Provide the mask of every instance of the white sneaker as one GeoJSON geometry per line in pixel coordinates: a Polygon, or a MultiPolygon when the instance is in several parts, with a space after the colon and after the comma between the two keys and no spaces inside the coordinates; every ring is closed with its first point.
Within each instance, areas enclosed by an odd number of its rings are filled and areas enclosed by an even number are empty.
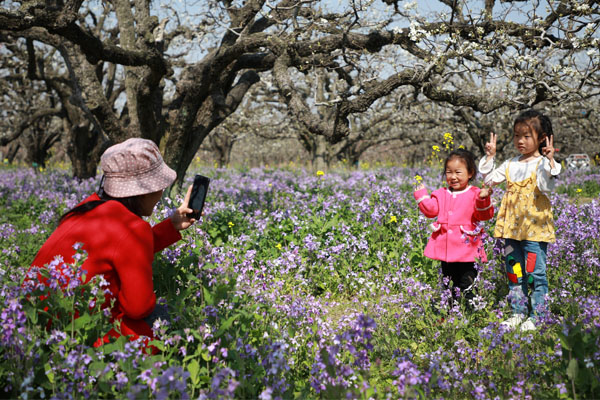
{"type": "Polygon", "coordinates": [[[522,314],[516,314],[511,317],[499,325],[509,329],[514,329],[520,325],[525,319],[525,316],[522,314]]]}
{"type": "Polygon", "coordinates": [[[534,331],[537,329],[531,317],[530,316],[520,327],[520,331],[523,332],[534,331]]]}

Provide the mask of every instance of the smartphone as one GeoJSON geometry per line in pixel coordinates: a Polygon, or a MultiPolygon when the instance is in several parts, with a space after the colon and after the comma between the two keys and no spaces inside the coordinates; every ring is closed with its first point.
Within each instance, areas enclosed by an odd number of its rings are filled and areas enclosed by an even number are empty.
{"type": "Polygon", "coordinates": [[[201,215],[210,181],[210,179],[204,176],[200,175],[195,175],[194,181],[190,198],[188,206],[194,210],[193,213],[188,213],[187,216],[194,219],[199,220],[201,215]]]}

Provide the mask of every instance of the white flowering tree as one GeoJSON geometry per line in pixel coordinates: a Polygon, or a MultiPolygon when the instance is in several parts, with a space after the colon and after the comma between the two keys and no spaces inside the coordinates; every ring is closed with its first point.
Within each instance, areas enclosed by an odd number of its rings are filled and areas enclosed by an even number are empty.
{"type": "MultiPolygon", "coordinates": [[[[426,99],[448,107],[456,116],[457,129],[463,131],[476,148],[482,149],[489,130],[508,130],[518,110],[535,106],[557,115],[564,107],[573,107],[597,96],[600,61],[598,49],[598,3],[576,1],[544,2],[486,2],[441,1],[435,12],[423,13],[415,2],[394,2],[397,10],[384,19],[369,7],[355,10],[363,27],[370,30],[370,36],[346,34],[347,47],[332,54],[339,56],[326,68],[339,76],[339,81],[329,87],[329,96],[320,96],[321,91],[314,89],[314,98],[304,95],[298,79],[289,71],[296,70],[307,75],[320,73],[313,65],[303,69],[286,63],[285,54],[274,69],[274,77],[292,113],[314,134],[325,136],[333,143],[351,136],[351,115],[362,113],[401,86],[414,91],[414,100],[426,99]]],[[[330,46],[334,38],[330,35],[326,35],[317,45],[330,46]]],[[[501,140],[503,147],[511,143],[508,135],[501,140]]],[[[399,114],[407,111],[410,105],[398,108],[399,114]]],[[[424,121],[431,117],[422,115],[424,121]]]]}
{"type": "Polygon", "coordinates": [[[76,0],[32,1],[1,2],[0,13],[0,32],[3,42],[29,40],[30,67],[52,51],[61,76],[55,78],[69,89],[70,99],[61,98],[63,106],[73,105],[82,110],[80,115],[91,122],[81,135],[98,134],[95,149],[130,136],[146,137],[162,144],[167,162],[183,177],[198,148],[209,133],[237,109],[251,86],[268,74],[292,116],[311,134],[321,136],[331,143],[338,143],[351,134],[351,118],[370,109],[374,103],[403,87],[415,92],[415,99],[423,98],[485,114],[504,108],[512,109],[572,102],[598,93],[598,2],[590,0],[506,1],[471,1],[441,0],[429,9],[412,1],[372,0],[335,3],[315,0],[214,0],[201,3],[152,3],[147,0],[101,2],[76,0]],[[313,96],[303,96],[294,78],[298,74],[317,74],[321,69],[337,76],[335,96],[319,100],[313,96]],[[467,76],[472,85],[463,86],[467,76]]]}
{"type": "MultiPolygon", "coordinates": [[[[326,170],[334,161],[356,166],[363,153],[374,147],[387,148],[389,144],[396,148],[395,159],[404,159],[409,162],[422,161],[434,145],[439,144],[439,138],[446,131],[456,132],[461,125],[450,109],[424,99],[415,102],[412,90],[400,89],[388,96],[379,100],[365,112],[351,115],[349,123],[350,130],[348,135],[335,143],[331,143],[322,135],[311,134],[298,120],[287,115],[287,107],[280,102],[279,92],[268,76],[250,90],[246,101],[229,117],[213,131],[201,146],[201,150],[213,152],[219,165],[224,166],[229,163],[232,150],[236,145],[237,160],[248,158],[265,159],[267,163],[287,163],[285,155],[289,161],[299,157],[310,162],[314,170],[326,170]]],[[[300,75],[296,77],[296,89],[305,97],[315,96],[322,99],[329,98],[333,86],[323,70],[317,77],[300,75]]],[[[317,103],[317,110],[327,113],[330,109],[317,103]]]]}

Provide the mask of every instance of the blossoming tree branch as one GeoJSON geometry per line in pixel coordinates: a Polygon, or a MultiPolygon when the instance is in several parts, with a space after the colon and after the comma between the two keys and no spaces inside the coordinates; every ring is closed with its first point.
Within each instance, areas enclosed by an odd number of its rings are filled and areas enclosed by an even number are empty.
{"type": "Polygon", "coordinates": [[[598,4],[594,0],[571,2],[550,0],[545,2],[495,1],[440,1],[434,8],[423,9],[415,2],[387,1],[342,2],[338,4],[318,0],[240,1],[208,1],[192,7],[180,3],[118,0],[112,2],[52,1],[3,2],[0,10],[0,39],[4,44],[1,56],[5,92],[23,91],[36,100],[34,109],[7,107],[1,144],[18,139],[20,126],[31,126],[48,119],[52,109],[63,122],[60,126],[70,145],[68,150],[76,177],[93,176],[99,156],[108,145],[128,137],[145,137],[163,145],[166,159],[181,179],[202,143],[211,132],[237,110],[251,87],[261,80],[270,80],[279,100],[286,105],[290,114],[312,135],[324,137],[330,143],[336,143],[351,135],[351,118],[375,107],[396,92],[413,93],[413,97],[486,115],[505,106],[513,110],[545,103],[564,104],[598,95],[598,4]],[[336,85],[328,85],[320,94],[313,88],[307,97],[299,87],[303,80],[321,74],[336,85]]]}

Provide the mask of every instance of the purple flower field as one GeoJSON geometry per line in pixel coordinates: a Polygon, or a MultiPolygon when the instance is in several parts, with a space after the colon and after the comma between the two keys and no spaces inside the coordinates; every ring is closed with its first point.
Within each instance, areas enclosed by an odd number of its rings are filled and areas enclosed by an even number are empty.
{"type": "MultiPolygon", "coordinates": [[[[76,288],[63,289],[52,273],[60,266],[77,275],[77,265],[48,266],[50,289],[22,283],[32,258],[55,226],[60,215],[97,189],[98,179],[76,182],[65,171],[34,172],[28,169],[0,169],[0,392],[0,397],[45,398],[261,398],[475,398],[479,399],[600,398],[600,202],[594,188],[600,187],[600,174],[563,174],[552,198],[558,240],[548,249],[549,308],[536,332],[507,331],[499,325],[509,314],[507,280],[503,271],[502,242],[484,235],[489,262],[481,264],[473,310],[469,312],[459,303],[449,304],[450,292],[442,290],[438,262],[423,257],[430,222],[418,212],[412,193],[415,174],[420,174],[430,191],[442,185],[439,173],[399,168],[334,172],[318,175],[301,170],[271,169],[232,170],[203,168],[199,172],[212,178],[202,222],[184,232],[184,239],[156,256],[154,267],[155,291],[169,311],[170,320],[155,323],[157,355],[144,354],[141,343],[122,340],[95,349],[90,343],[110,328],[107,317],[98,311],[103,287],[101,280],[76,288]],[[42,302],[38,294],[50,290],[50,297],[42,302]],[[56,313],[42,312],[46,305],[56,313]],[[81,317],[72,320],[73,310],[81,317]]],[[[152,221],[162,220],[181,200],[180,194],[158,206],[152,221]]],[[[492,197],[499,206],[503,189],[496,188],[492,197]]],[[[488,233],[493,229],[494,219],[484,226],[488,233]]]]}

